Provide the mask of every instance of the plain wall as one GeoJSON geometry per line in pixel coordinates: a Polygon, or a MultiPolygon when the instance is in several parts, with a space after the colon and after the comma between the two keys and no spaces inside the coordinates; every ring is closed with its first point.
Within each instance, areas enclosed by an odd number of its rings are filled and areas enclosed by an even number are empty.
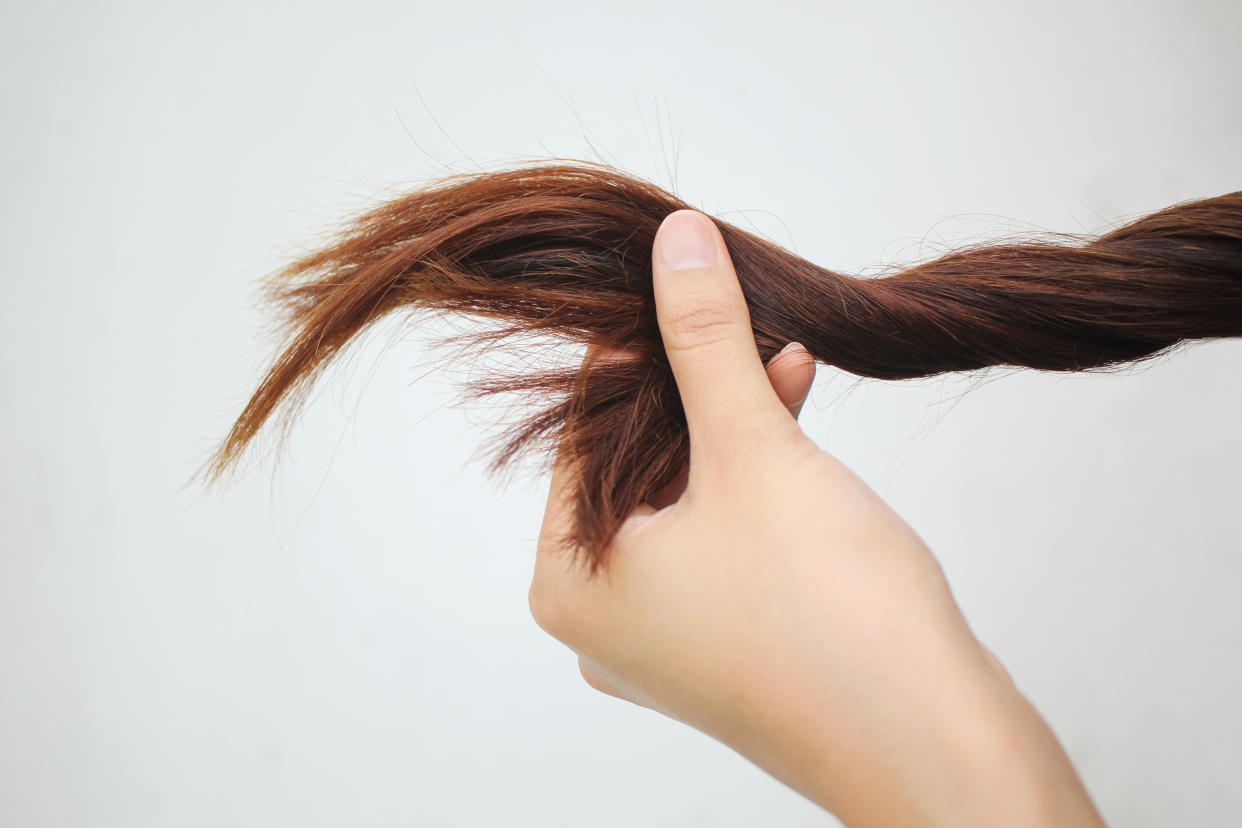
{"type": "MultiPolygon", "coordinates": [[[[824,825],[832,819],[725,748],[679,724],[588,689],[571,653],[534,626],[526,597],[546,481],[530,473],[505,486],[488,478],[478,451],[495,412],[460,405],[422,330],[385,327],[327,376],[289,439],[284,463],[259,452],[234,487],[210,494],[183,485],[227,428],[273,351],[255,282],[372,198],[439,175],[552,155],[607,159],[827,266],[855,272],[926,258],[957,244],[1031,229],[1091,233],[1179,201],[1242,187],[1242,5],[1230,2],[1110,3],[454,3],[9,3],[0,32],[3,192],[0,381],[0,823],[13,826],[824,825]]],[[[1229,825],[1240,811],[1242,508],[1242,341],[1191,345],[1139,369],[1074,377],[1003,371],[906,383],[862,382],[823,368],[803,420],[806,430],[886,496],[938,552],[967,617],[1055,729],[1114,826],[1229,825]]]]}

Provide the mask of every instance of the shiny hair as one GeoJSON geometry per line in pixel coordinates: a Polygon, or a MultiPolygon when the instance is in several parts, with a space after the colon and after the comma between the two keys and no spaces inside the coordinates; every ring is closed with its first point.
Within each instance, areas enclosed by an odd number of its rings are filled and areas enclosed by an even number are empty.
{"type": "MultiPolygon", "coordinates": [[[[543,406],[512,427],[492,457],[496,469],[528,451],[562,450],[580,473],[575,506],[576,527],[565,542],[595,568],[605,561],[609,543],[627,513],[671,481],[689,460],[685,416],[659,333],[652,290],[651,251],[657,229],[666,214],[690,206],[664,190],[611,168],[579,162],[455,176],[381,204],[354,218],[331,244],[288,265],[269,279],[264,293],[283,321],[286,343],[222,443],[201,471],[212,481],[221,478],[279,409],[289,423],[320,370],[363,330],[394,310],[428,310],[490,318],[500,326],[471,335],[480,349],[503,348],[507,337],[543,336],[636,357],[483,376],[467,389],[473,397],[517,391],[539,399],[543,406]]],[[[1094,238],[1069,237],[973,246],[880,278],[860,278],[827,270],[717,218],[747,301],[759,354],[766,361],[792,340],[802,343],[818,361],[864,377],[903,379],[998,365],[1075,372],[1144,359],[1186,340],[1242,335],[1242,191],[1169,207],[1094,238]]]]}

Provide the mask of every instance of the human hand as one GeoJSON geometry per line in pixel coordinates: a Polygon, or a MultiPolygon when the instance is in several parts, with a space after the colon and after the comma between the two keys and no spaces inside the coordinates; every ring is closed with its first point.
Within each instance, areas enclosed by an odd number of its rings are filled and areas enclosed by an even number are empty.
{"type": "Polygon", "coordinates": [[[806,349],[790,347],[765,370],[756,350],[745,302],[724,243],[711,220],[690,210],[666,217],[653,250],[654,286],[661,332],[687,417],[692,452],[687,475],[631,514],[613,542],[607,568],[591,578],[558,543],[571,529],[574,471],[562,457],[553,476],[530,595],[532,613],[540,625],[577,652],[586,682],[606,693],[658,710],[715,737],[852,825],[1100,825],[1099,818],[1053,734],[966,625],[935,558],[913,530],[856,476],[802,433],[795,418],[814,371],[806,349]]]}

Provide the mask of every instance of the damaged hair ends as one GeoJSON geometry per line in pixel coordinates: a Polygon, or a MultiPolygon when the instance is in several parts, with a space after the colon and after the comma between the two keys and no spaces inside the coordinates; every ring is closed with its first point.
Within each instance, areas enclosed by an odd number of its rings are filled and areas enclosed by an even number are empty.
{"type": "MultiPolygon", "coordinates": [[[[265,284],[264,295],[280,318],[286,342],[228,434],[202,469],[209,482],[221,479],[265,425],[279,413],[289,423],[319,372],[367,327],[395,311],[426,310],[494,319],[499,326],[469,337],[481,349],[503,348],[506,338],[534,335],[595,347],[590,353],[622,351],[633,358],[484,376],[466,389],[472,397],[519,391],[542,403],[508,431],[492,459],[498,469],[526,452],[563,450],[581,474],[575,505],[576,526],[565,542],[594,569],[605,563],[609,543],[627,514],[673,479],[689,460],[689,442],[683,410],[660,336],[652,291],[651,252],[657,228],[667,214],[690,206],[659,187],[604,166],[574,163],[457,176],[381,204],[354,218],[329,245],[288,265],[265,284]]],[[[1100,236],[973,246],[883,277],[861,278],[827,270],[717,218],[747,301],[759,354],[766,362],[791,340],[802,343],[818,361],[863,377],[898,380],[1001,365],[1070,372],[1117,365],[1153,356],[1183,341],[1242,335],[1242,191],[1169,207],[1100,236]]]]}

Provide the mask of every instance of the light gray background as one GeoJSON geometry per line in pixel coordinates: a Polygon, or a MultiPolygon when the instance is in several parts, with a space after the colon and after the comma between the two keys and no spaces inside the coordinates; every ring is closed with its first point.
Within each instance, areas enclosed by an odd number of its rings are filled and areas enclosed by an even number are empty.
{"type": "MultiPolygon", "coordinates": [[[[13,826],[822,825],[832,820],[725,748],[675,723],[588,690],[571,655],[530,621],[525,598],[546,481],[530,474],[504,489],[487,478],[476,451],[492,412],[453,406],[455,392],[413,330],[377,333],[321,386],[279,467],[265,459],[223,494],[180,488],[228,425],[270,354],[264,316],[252,306],[254,282],[386,186],[549,154],[608,159],[828,266],[857,271],[925,258],[956,243],[1026,230],[1093,232],[1168,204],[1242,188],[1242,6],[1234,2],[1126,3],[700,4],[364,3],[345,5],[145,2],[7,5],[1,30],[4,179],[0,543],[0,823],[13,826]]],[[[889,385],[821,372],[804,427],[885,495],[939,553],[967,617],[1056,729],[1106,816],[1114,825],[1234,825],[1242,803],[1240,638],[1242,342],[1196,344],[1140,370],[1089,377],[1002,373],[889,385]]]]}

